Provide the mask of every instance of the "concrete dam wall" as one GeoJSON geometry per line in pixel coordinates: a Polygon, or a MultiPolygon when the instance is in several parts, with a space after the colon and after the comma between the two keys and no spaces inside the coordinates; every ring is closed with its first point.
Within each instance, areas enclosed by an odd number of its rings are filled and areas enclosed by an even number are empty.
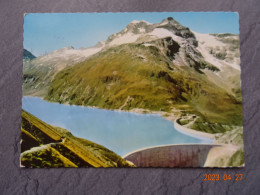
{"type": "Polygon", "coordinates": [[[220,145],[202,144],[188,144],[186,145],[170,145],[162,146],[147,148],[135,151],[124,156],[123,158],[134,163],[138,167],[203,167],[207,158],[209,151],[213,148],[220,145]]]}

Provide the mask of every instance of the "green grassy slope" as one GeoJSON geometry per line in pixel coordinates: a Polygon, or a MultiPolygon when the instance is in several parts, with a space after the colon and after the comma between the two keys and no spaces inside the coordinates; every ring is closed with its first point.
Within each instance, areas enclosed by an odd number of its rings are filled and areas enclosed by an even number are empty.
{"type": "Polygon", "coordinates": [[[29,113],[23,110],[22,113],[22,132],[21,139],[22,137],[21,150],[21,165],[28,167],[130,167],[132,166],[118,155],[106,148],[100,145],[87,140],[75,137],[71,133],[66,130],[62,129],[58,127],[54,127],[45,123],[29,113]]]}
{"type": "MultiPolygon", "coordinates": [[[[96,106],[100,108],[130,110],[134,108],[142,108],[154,111],[162,111],[171,112],[172,108],[176,108],[182,110],[187,113],[192,113],[200,116],[200,120],[196,122],[193,128],[199,130],[204,130],[199,124],[199,122],[215,125],[221,124],[232,125],[241,125],[242,121],[241,102],[228,92],[209,81],[206,75],[192,67],[180,66],[175,66],[165,53],[153,46],[147,47],[141,44],[126,44],[106,50],[72,67],[67,68],[58,73],[51,83],[48,93],[45,100],[78,105],[91,106],[96,106]]],[[[217,128],[213,128],[212,132],[222,132],[226,129],[217,128]]]]}

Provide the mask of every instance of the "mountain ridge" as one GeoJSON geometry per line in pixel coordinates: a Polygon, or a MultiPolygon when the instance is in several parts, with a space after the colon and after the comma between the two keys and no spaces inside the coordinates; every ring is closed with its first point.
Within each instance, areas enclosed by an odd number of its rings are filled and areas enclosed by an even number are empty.
{"type": "MultiPolygon", "coordinates": [[[[199,116],[202,123],[209,122],[213,124],[218,123],[232,125],[241,125],[241,97],[239,55],[239,38],[235,35],[228,34],[214,35],[195,33],[170,17],[159,23],[151,24],[144,21],[133,21],[119,32],[109,36],[107,40],[99,44],[99,51],[83,58],[68,57],[66,62],[62,61],[60,65],[41,65],[41,58],[27,62],[24,67],[24,95],[34,95],[43,97],[49,101],[88,106],[96,106],[108,109],[120,109],[129,110],[135,108],[169,111],[173,108],[184,109],[186,113],[195,113],[199,116]],[[42,76],[37,73],[42,72],[48,68],[42,76]],[[216,101],[220,102],[224,105],[217,105],[216,101]],[[223,116],[219,114],[224,112],[223,116]]],[[[202,127],[194,126],[198,130],[202,130],[202,127]]]]}

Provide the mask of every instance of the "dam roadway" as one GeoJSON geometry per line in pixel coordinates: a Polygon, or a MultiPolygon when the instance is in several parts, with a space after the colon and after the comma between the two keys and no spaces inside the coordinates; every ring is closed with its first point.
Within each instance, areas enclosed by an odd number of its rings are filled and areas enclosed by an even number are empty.
{"type": "Polygon", "coordinates": [[[174,144],[172,145],[166,145],[146,148],[132,152],[123,156],[123,158],[134,163],[138,167],[203,167],[207,159],[209,153],[211,149],[222,145],[206,144],[184,144],[178,145],[174,144]]]}

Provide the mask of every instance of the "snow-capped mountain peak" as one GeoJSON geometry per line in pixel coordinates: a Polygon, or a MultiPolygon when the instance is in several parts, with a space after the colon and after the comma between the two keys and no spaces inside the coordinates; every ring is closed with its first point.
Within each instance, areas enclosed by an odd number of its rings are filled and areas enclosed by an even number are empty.
{"type": "Polygon", "coordinates": [[[145,50],[149,50],[159,52],[156,54],[166,60],[169,68],[172,71],[179,68],[191,71],[195,71],[199,74],[205,75],[210,80],[221,87],[224,87],[230,91],[240,85],[238,82],[232,82],[240,75],[239,46],[239,39],[237,35],[225,34],[202,34],[193,32],[188,28],[182,25],[170,17],[169,17],[156,24],[151,24],[145,21],[133,21],[124,28],[120,32],[110,35],[106,41],[100,42],[93,47],[89,48],[74,49],[73,47],[68,47],[54,51],[46,55],[31,60],[24,66],[26,70],[31,70],[32,67],[40,68],[48,70],[43,80],[50,77],[49,82],[57,72],[69,66],[73,66],[77,63],[85,60],[89,57],[100,52],[105,51],[112,47],[116,47],[123,44],[135,44],[136,48],[140,48],[138,56],[142,55],[142,59],[148,59],[141,53],[144,46],[145,50]]]}
{"type": "Polygon", "coordinates": [[[133,20],[133,21],[129,23],[131,24],[135,24],[142,23],[146,23],[148,25],[152,25],[152,24],[144,20],[139,21],[137,20],[133,20]]]}

